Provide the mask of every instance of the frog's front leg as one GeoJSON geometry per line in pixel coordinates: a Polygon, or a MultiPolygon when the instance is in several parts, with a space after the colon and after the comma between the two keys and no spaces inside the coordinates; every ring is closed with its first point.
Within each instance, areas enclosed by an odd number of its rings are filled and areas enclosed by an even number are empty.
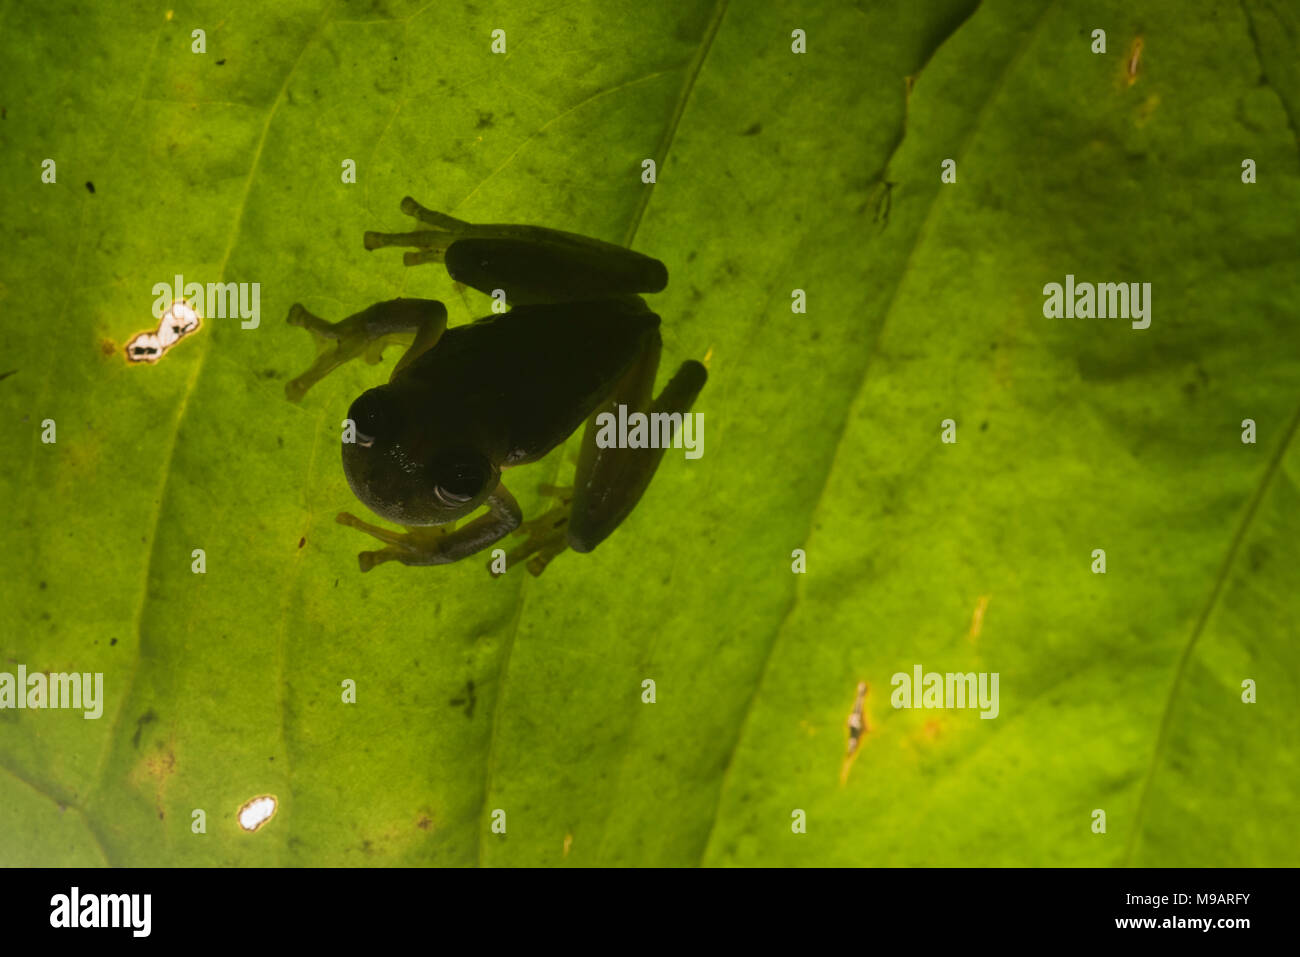
{"type": "Polygon", "coordinates": [[[653,478],[667,447],[671,446],[681,424],[708,379],[706,367],[697,360],[685,360],[657,397],[651,399],[662,344],[656,329],[640,358],[619,383],[608,403],[594,412],[587,425],[577,467],[571,516],[567,531],[568,545],[578,552],[590,552],[616,529],[634,508],[653,478]],[[596,440],[601,431],[596,421],[603,412],[619,417],[619,405],[626,405],[628,414],[645,413],[652,424],[659,413],[671,416],[669,434],[660,437],[659,448],[601,447],[596,440]]]}
{"type": "Polygon", "coordinates": [[[500,483],[485,501],[488,512],[458,529],[449,531],[444,526],[408,527],[405,533],[394,532],[368,523],[346,512],[337,516],[338,522],[361,530],[387,543],[384,549],[359,553],[360,570],[364,572],[385,561],[395,560],[407,565],[420,566],[452,563],[484,549],[520,526],[522,514],[517,502],[504,484],[500,483]]]}
{"type": "Polygon", "coordinates": [[[447,313],[444,305],[439,301],[400,298],[376,304],[339,322],[331,323],[310,313],[300,304],[293,304],[286,320],[287,324],[304,328],[311,334],[318,347],[317,358],[306,372],[287,383],[285,389],[287,398],[294,402],[300,401],[309,388],[335,368],[358,356],[364,356],[368,363],[378,363],[387,345],[409,341],[409,347],[392,370],[394,377],[413,360],[434,345],[446,329],[447,313]]]}

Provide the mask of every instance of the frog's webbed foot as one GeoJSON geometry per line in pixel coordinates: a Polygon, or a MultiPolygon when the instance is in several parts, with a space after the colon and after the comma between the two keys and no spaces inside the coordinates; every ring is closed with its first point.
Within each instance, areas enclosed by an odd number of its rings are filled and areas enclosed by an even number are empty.
{"type": "Polygon", "coordinates": [[[440,553],[439,545],[449,530],[449,526],[408,527],[406,532],[395,532],[366,522],[346,512],[337,514],[337,522],[360,530],[388,544],[380,550],[361,552],[358,557],[361,572],[366,572],[378,564],[394,560],[410,565],[435,564],[432,558],[440,553]]]}
{"type": "Polygon", "coordinates": [[[364,244],[367,251],[387,246],[415,246],[417,251],[404,253],[404,265],[411,266],[432,262],[442,262],[447,249],[471,224],[426,208],[408,196],[402,200],[401,211],[434,228],[404,233],[382,233],[368,230],[364,235],[364,244]]]}
{"type": "Polygon", "coordinates": [[[334,369],[354,358],[363,357],[370,364],[381,362],[383,350],[389,345],[409,343],[409,348],[394,368],[394,375],[435,343],[446,327],[446,309],[435,300],[397,299],[374,305],[363,311],[338,322],[331,323],[310,313],[300,303],[292,306],[286,320],[287,324],[304,328],[310,333],[317,346],[317,357],[307,371],[285,384],[285,392],[289,401],[298,402],[309,389],[334,369]]]}
{"type": "MultiPolygon", "coordinates": [[[[573,489],[542,484],[541,490],[544,494],[556,497],[558,502],[550,509],[538,517],[523,523],[515,530],[514,535],[527,535],[525,541],[506,555],[506,570],[518,563],[527,560],[527,568],[532,575],[539,577],[550,562],[568,547],[567,534],[569,517],[573,494],[573,489]]],[[[496,578],[500,576],[492,569],[493,563],[489,561],[488,568],[496,578]]]]}

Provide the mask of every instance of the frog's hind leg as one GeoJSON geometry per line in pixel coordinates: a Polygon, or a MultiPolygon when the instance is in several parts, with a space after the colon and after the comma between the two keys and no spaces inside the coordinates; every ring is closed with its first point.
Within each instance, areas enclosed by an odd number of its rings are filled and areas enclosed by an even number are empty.
{"type": "Polygon", "coordinates": [[[394,377],[414,359],[434,345],[446,329],[447,312],[442,303],[435,300],[397,299],[374,305],[339,322],[331,323],[310,313],[300,304],[293,304],[286,320],[287,324],[304,328],[310,333],[317,346],[317,357],[308,370],[286,384],[285,391],[289,401],[298,402],[313,385],[334,369],[352,359],[363,356],[368,363],[379,363],[385,347],[391,344],[410,344],[393,370],[394,377]]]}
{"type": "Polygon", "coordinates": [[[382,233],[368,230],[364,235],[364,244],[367,251],[388,246],[414,246],[418,251],[405,253],[403,259],[405,265],[412,266],[432,262],[442,262],[448,247],[470,227],[469,223],[426,208],[409,196],[402,199],[401,211],[435,228],[404,233],[382,233]]]}
{"type": "Polygon", "coordinates": [[[657,397],[650,401],[661,352],[661,341],[657,329],[648,333],[639,359],[620,380],[609,400],[594,411],[585,431],[575,479],[574,499],[567,531],[568,545],[578,552],[589,552],[610,535],[634,508],[651,481],[667,447],[671,447],[693,403],[707,381],[707,371],[702,363],[687,359],[657,397]],[[657,447],[639,448],[601,447],[596,441],[602,430],[597,425],[598,417],[607,412],[619,420],[619,405],[625,406],[629,418],[637,412],[646,415],[648,441],[657,447]]]}
{"type": "Polygon", "coordinates": [[[657,398],[651,399],[661,351],[661,342],[657,328],[646,332],[638,358],[618,381],[610,398],[593,412],[585,431],[572,490],[543,486],[543,492],[558,496],[558,503],[538,518],[522,524],[515,534],[528,534],[528,539],[506,556],[506,568],[525,560],[532,575],[540,575],[549,562],[568,547],[580,552],[590,552],[614,530],[633,509],[648,486],[662,458],[665,447],[671,445],[679,425],[708,379],[704,365],[694,360],[685,361],[657,398]],[[629,412],[669,415],[667,435],[660,435],[659,448],[601,448],[597,443],[599,415],[610,412],[617,420],[619,404],[627,407],[629,412]]]}

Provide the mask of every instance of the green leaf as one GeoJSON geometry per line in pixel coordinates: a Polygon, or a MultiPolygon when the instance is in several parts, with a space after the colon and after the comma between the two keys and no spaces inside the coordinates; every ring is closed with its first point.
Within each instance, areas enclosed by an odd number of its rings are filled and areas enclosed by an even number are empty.
{"type": "MultiPolygon", "coordinates": [[[[59,2],[0,11],[6,76],[0,130],[8,239],[0,277],[0,481],[10,514],[1,569],[0,670],[104,673],[104,713],[0,709],[0,864],[380,865],[753,864],[1295,865],[1300,751],[1297,564],[1300,560],[1300,371],[1296,13],[1278,2],[1097,2],[1082,21],[1068,4],[1012,2],[582,3],[196,3],[168,12],[59,2]],[[282,321],[294,301],[333,320],[399,294],[445,300],[455,323],[488,313],[487,298],[455,289],[443,270],[361,248],[363,231],[409,229],[397,203],[406,195],[472,222],[531,222],[624,243],[665,261],[671,282],[650,304],[664,319],[663,379],[684,359],[711,354],[702,459],[669,453],[642,504],[594,554],[562,554],[542,576],[489,577],[479,557],[449,567],[357,569],[366,539],[333,518],[357,507],[334,449],[349,402],[390,370],[354,362],[290,405],[282,385],[311,361],[310,342],[282,321]],[[153,323],[154,284],[193,281],[260,283],[260,325],[213,317],[154,364],[128,364],[122,346],[153,323]],[[933,671],[998,673],[999,713],[891,708],[892,675],[933,671]],[[1151,282],[1151,325],[1043,316],[1044,284],[1151,282]],[[859,680],[869,683],[862,748],[846,766],[846,723],[859,680]],[[255,834],[237,827],[236,809],[262,793],[277,796],[278,814],[255,834]],[[1242,159],[1257,162],[1258,183],[1241,183],[1242,159]]],[[[547,505],[537,486],[568,479],[576,441],[508,479],[529,516],[547,505]]]]}

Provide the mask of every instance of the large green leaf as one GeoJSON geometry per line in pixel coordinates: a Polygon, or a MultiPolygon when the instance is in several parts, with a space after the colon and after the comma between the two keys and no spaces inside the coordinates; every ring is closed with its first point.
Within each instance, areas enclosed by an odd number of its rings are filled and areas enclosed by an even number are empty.
{"type": "MultiPolygon", "coordinates": [[[[1071,4],[1015,2],[607,3],[246,2],[124,7],[10,1],[2,12],[5,257],[0,269],[0,475],[7,504],[0,669],[104,672],[105,713],[0,710],[0,864],[1297,864],[1300,518],[1300,372],[1296,13],[1278,0],[1071,4]],[[281,321],[295,300],[333,320],[397,294],[445,299],[456,323],[489,311],[484,296],[456,293],[444,271],[361,249],[362,231],[408,229],[396,206],[404,194],[474,222],[528,221],[626,243],[666,261],[672,281],[652,305],[664,318],[665,370],[711,351],[702,459],[670,454],[636,513],[593,555],[563,554],[542,577],[489,578],[482,563],[358,572],[355,553],[371,544],[333,516],[358,507],[342,476],[335,444],[349,401],[391,367],[346,367],[292,406],[282,384],[311,360],[308,338],[281,321]],[[188,280],[261,283],[261,326],[213,318],[154,366],[127,366],[121,345],[151,322],[154,283],[188,280]],[[893,710],[889,677],[917,665],[936,672],[998,672],[1001,712],[893,710]],[[1044,283],[1150,281],[1152,325],[1042,316],[1044,283]],[[870,729],[845,777],[845,722],[862,679],[870,729]],[[272,792],[280,812],[254,835],[235,825],[241,802],[272,792]],[[658,161],[658,183],[641,182],[643,159],[658,161]],[[1257,162],[1258,183],[1241,183],[1242,159],[1257,162]],[[1090,52],[1094,28],[1107,30],[1107,53],[1090,52]],[[793,550],[807,550],[807,574],[791,573],[793,550]],[[1258,682],[1258,704],[1242,703],[1243,680],[1258,682]]],[[[537,485],[566,478],[575,442],[509,480],[529,515],[546,506],[537,485]]]]}

